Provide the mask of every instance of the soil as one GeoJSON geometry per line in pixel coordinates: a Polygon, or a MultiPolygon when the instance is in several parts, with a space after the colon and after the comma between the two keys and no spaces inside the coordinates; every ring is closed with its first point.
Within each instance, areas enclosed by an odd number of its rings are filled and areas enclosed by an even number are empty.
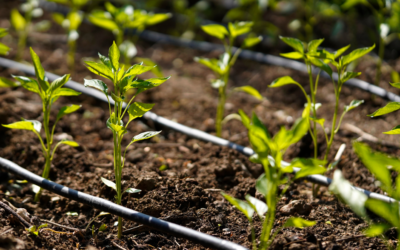
{"type": "MultiPolygon", "coordinates": [[[[123,142],[124,146],[136,134],[149,130],[163,130],[160,136],[148,141],[135,143],[127,151],[126,164],[123,170],[123,186],[142,189],[139,194],[124,194],[122,205],[137,211],[185,226],[251,248],[251,231],[246,218],[219,195],[222,190],[241,200],[247,193],[256,197],[255,180],[262,172],[261,166],[251,163],[247,157],[233,150],[190,138],[174,131],[141,120],[131,124],[123,142]]],[[[33,202],[34,193],[29,183],[20,183],[18,177],[0,171],[0,197],[18,208],[26,208],[30,218],[35,217],[78,229],[85,229],[93,219],[94,231],[90,230],[81,235],[62,227],[49,224],[53,231],[45,230],[37,236],[30,235],[16,218],[0,207],[0,249],[207,249],[198,244],[144,227],[132,221],[124,221],[124,230],[133,229],[117,241],[116,216],[108,215],[96,218],[100,211],[45,191],[38,203],[33,202]],[[107,226],[107,232],[98,232],[102,223],[107,226]],[[77,212],[75,217],[67,212],[77,212]]],[[[76,148],[61,146],[56,152],[49,179],[79,191],[113,201],[115,192],[101,182],[100,176],[114,181],[112,162],[112,135],[105,125],[108,115],[107,104],[83,95],[77,97],[59,99],[52,108],[52,122],[61,107],[72,103],[83,105],[77,112],[66,116],[58,123],[55,135],[59,138],[67,134],[81,145],[76,148]]],[[[271,248],[277,249],[387,249],[381,238],[364,238],[362,231],[368,225],[339,201],[325,187],[321,187],[317,197],[313,198],[310,183],[300,180],[291,185],[278,204],[274,229],[279,228],[290,216],[298,216],[318,222],[315,226],[303,229],[285,228],[278,235],[271,248]]],[[[216,57],[216,53],[204,53],[190,49],[138,41],[138,56],[151,58],[161,67],[164,75],[172,75],[167,82],[138,96],[137,101],[156,104],[152,111],[164,117],[213,134],[218,92],[208,84],[213,75],[211,71],[193,61],[193,56],[216,57]]],[[[282,126],[289,128],[301,115],[305,99],[299,88],[290,86],[274,89],[266,88],[277,77],[289,75],[304,85],[307,91],[308,78],[305,74],[280,67],[239,60],[231,72],[230,88],[249,84],[258,89],[265,98],[259,101],[245,94],[231,93],[226,106],[226,114],[236,113],[240,107],[249,115],[254,110],[273,135],[282,126]]],[[[400,154],[396,137],[381,134],[397,125],[395,117],[390,115],[377,119],[372,119],[366,116],[385,104],[384,100],[374,98],[358,89],[343,88],[340,109],[355,99],[366,101],[363,105],[346,116],[342,124],[351,124],[393,146],[370,144],[373,148],[395,156],[400,154]]],[[[0,155],[39,175],[43,172],[44,160],[37,139],[31,132],[0,127],[0,155]]],[[[382,193],[375,179],[362,164],[352,149],[352,142],[360,136],[346,129],[341,129],[335,139],[329,158],[333,159],[341,144],[345,144],[346,148],[337,167],[353,185],[375,192],[382,193]]],[[[20,118],[41,120],[41,105],[40,98],[22,88],[0,90],[0,124],[17,122],[20,118]]],[[[27,41],[41,58],[45,70],[61,75],[69,72],[65,61],[67,49],[61,28],[54,24],[46,37],[36,34],[27,41]]],[[[112,34],[87,24],[83,24],[76,59],[76,66],[71,78],[82,83],[84,78],[96,77],[84,67],[82,61],[87,57],[96,57],[98,52],[106,55],[112,40],[112,34]]],[[[318,114],[330,124],[334,102],[333,84],[321,78],[317,100],[323,104],[318,114]]],[[[232,120],[223,127],[223,138],[245,146],[249,146],[246,129],[239,121],[232,120]]],[[[307,136],[287,151],[284,160],[289,161],[296,157],[312,157],[313,147],[311,139],[307,136]]],[[[375,74],[374,62],[366,59],[357,66],[363,73],[361,79],[371,81],[375,74]]],[[[13,48],[7,58],[15,58],[15,36],[8,36],[1,41],[13,48]]],[[[0,13],[0,27],[9,27],[8,15],[4,9],[0,13]]],[[[11,74],[22,75],[14,69],[0,68],[0,76],[9,78],[11,74]]],[[[388,244],[397,245],[396,234],[393,229],[387,234],[388,244]]],[[[322,158],[325,151],[324,139],[320,130],[319,154],[322,158]]],[[[381,85],[387,89],[390,75],[385,72],[381,85]]],[[[255,218],[257,236],[261,231],[260,222],[255,218]]],[[[29,51],[25,49],[24,60],[30,62],[29,51]]],[[[398,62],[394,61],[390,63],[395,69],[398,62]]],[[[9,8],[16,3],[6,3],[9,8]]],[[[325,174],[331,177],[333,170],[325,174]]],[[[152,77],[150,72],[143,77],[152,77]]]]}

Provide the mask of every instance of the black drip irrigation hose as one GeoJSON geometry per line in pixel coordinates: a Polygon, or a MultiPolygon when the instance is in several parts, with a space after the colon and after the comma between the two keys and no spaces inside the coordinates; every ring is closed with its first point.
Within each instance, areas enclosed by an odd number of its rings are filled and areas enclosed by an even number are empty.
{"type": "MultiPolygon", "coordinates": [[[[250,156],[254,154],[254,151],[250,148],[239,145],[229,141],[209,134],[204,132],[172,121],[157,115],[150,111],[144,114],[144,118],[152,121],[160,125],[171,129],[197,139],[213,143],[220,146],[224,146],[236,150],[245,155],[250,156]]],[[[83,85],[73,81],[68,81],[65,86],[107,103],[107,99],[104,94],[99,91],[89,88],[85,88],[83,85]]],[[[34,68],[11,60],[0,57],[0,66],[8,68],[13,68],[30,75],[35,75],[34,68]]],[[[353,188],[362,192],[369,197],[390,203],[398,202],[396,200],[387,196],[368,191],[354,186],[353,188]]],[[[329,186],[332,181],[331,179],[322,175],[311,175],[304,178],[313,183],[325,186],[329,186]]],[[[60,77],[54,74],[46,72],[46,75],[51,82],[60,77]]],[[[294,167],[294,173],[297,173],[300,169],[294,167]]],[[[289,165],[289,163],[282,161],[282,165],[289,165]]],[[[110,97],[110,103],[114,102],[110,97]]],[[[400,99],[400,97],[396,97],[400,99]]]]}
{"type": "Polygon", "coordinates": [[[0,157],[0,166],[10,172],[28,181],[45,189],[67,198],[80,202],[100,210],[111,213],[115,215],[120,216],[128,220],[131,220],[149,227],[156,230],[179,237],[187,239],[213,249],[230,250],[248,250],[248,249],[235,243],[217,238],[197,231],[144,214],[135,211],[101,198],[86,194],[59,184],[53,182],[36,175],[12,162],[6,159],[0,157]]]}

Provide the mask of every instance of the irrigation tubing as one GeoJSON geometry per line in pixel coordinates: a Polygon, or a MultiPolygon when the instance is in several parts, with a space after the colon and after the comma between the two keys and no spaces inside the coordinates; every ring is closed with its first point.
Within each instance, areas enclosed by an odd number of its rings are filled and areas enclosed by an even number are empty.
{"type": "Polygon", "coordinates": [[[179,237],[181,237],[211,248],[225,250],[231,249],[238,250],[246,250],[248,249],[235,243],[217,238],[197,231],[144,214],[138,212],[104,199],[87,194],[78,191],[56,183],[45,179],[39,176],[34,174],[29,171],[6,159],[0,157],[0,166],[10,172],[36,185],[62,196],[85,204],[100,210],[111,213],[115,215],[123,217],[125,219],[134,221],[147,226],[153,229],[179,237]]]}
{"type": "MultiPolygon", "coordinates": [[[[158,124],[197,139],[213,143],[220,146],[224,146],[236,150],[245,155],[250,156],[256,153],[250,148],[242,146],[221,138],[214,136],[204,132],[172,121],[157,115],[150,111],[144,114],[144,118],[158,124]]],[[[85,88],[83,85],[73,81],[68,81],[65,86],[102,101],[107,103],[107,99],[102,92],[89,88],[85,88]]],[[[13,68],[30,75],[34,75],[35,73],[33,67],[0,57],[0,66],[8,68],[13,68]]],[[[357,187],[352,187],[367,195],[368,197],[384,201],[390,203],[396,202],[396,200],[387,196],[368,191],[357,187]]],[[[305,177],[308,181],[325,186],[329,186],[332,181],[331,179],[322,175],[312,175],[305,177]]],[[[60,77],[54,74],[46,72],[47,77],[51,82],[60,77]]],[[[294,173],[297,173],[301,169],[297,168],[294,168],[294,173]]],[[[289,163],[282,161],[282,165],[289,165],[289,163]]],[[[114,101],[110,97],[110,102],[114,101]]],[[[400,99],[397,95],[396,97],[400,99]]]]}

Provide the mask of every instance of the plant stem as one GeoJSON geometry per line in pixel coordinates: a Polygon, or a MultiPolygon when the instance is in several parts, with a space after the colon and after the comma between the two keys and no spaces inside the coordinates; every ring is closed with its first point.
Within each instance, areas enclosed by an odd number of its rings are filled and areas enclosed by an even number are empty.
{"type": "Polygon", "coordinates": [[[375,79],[374,84],[379,87],[381,78],[382,73],[381,69],[384,55],[385,48],[385,44],[384,41],[381,36],[380,38],[379,45],[379,58],[377,64],[377,70],[375,79]]]}
{"type": "Polygon", "coordinates": [[[331,146],[333,142],[333,140],[335,133],[335,128],[336,124],[337,116],[339,105],[339,93],[336,93],[335,109],[332,124],[331,133],[330,138],[328,143],[326,152],[324,157],[324,161],[326,161],[328,157],[331,146]]]}
{"type": "MultiPolygon", "coordinates": [[[[310,62],[306,61],[307,69],[309,77],[310,88],[311,98],[311,108],[313,115],[314,119],[315,119],[316,119],[316,90],[314,90],[314,85],[312,73],[312,67],[310,62]]],[[[316,159],[318,156],[318,151],[317,134],[317,130],[316,121],[314,120],[313,122],[313,132],[314,152],[314,158],[316,159]]]]}
{"type": "Polygon", "coordinates": [[[68,43],[69,48],[68,52],[67,61],[68,67],[72,73],[74,72],[75,60],[76,45],[76,41],[71,41],[69,42],[68,43]]]}
{"type": "Polygon", "coordinates": [[[225,82],[225,86],[219,87],[219,98],[217,110],[216,119],[216,135],[219,137],[223,136],[222,135],[222,123],[224,112],[226,98],[225,91],[227,82],[225,82]]]}

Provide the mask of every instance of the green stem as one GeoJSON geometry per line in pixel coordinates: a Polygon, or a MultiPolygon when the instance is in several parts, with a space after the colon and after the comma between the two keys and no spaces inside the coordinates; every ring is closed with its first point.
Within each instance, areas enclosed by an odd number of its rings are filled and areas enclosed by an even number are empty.
{"type": "Polygon", "coordinates": [[[223,136],[222,135],[222,123],[224,112],[226,97],[225,92],[227,81],[224,80],[225,84],[225,86],[219,87],[219,97],[217,110],[216,121],[216,135],[219,137],[223,136]]]}
{"type": "Polygon", "coordinates": [[[335,133],[336,127],[335,129],[336,124],[337,116],[339,105],[339,93],[336,94],[335,109],[332,124],[331,133],[330,138],[328,143],[327,148],[324,159],[324,161],[326,161],[328,157],[331,146],[333,142],[333,140],[335,133]]]}
{"type": "MultiPolygon", "coordinates": [[[[309,77],[310,88],[311,98],[311,108],[313,115],[314,119],[316,119],[317,118],[316,113],[316,89],[317,85],[314,89],[314,83],[312,73],[312,67],[310,62],[306,61],[307,69],[309,77]]],[[[313,132],[314,152],[314,158],[316,159],[318,156],[318,152],[317,133],[317,124],[315,120],[312,122],[313,126],[313,132]]]]}
{"type": "Polygon", "coordinates": [[[16,59],[16,61],[20,61],[22,60],[22,56],[24,49],[26,46],[27,33],[26,30],[22,30],[24,31],[19,32],[18,45],[16,59]]]}
{"type": "Polygon", "coordinates": [[[70,70],[70,71],[74,72],[75,60],[76,45],[76,41],[72,41],[68,42],[69,49],[68,52],[67,61],[68,67],[70,70]]]}
{"type": "Polygon", "coordinates": [[[385,48],[385,44],[383,39],[380,36],[379,47],[379,57],[377,65],[377,70],[374,83],[377,86],[381,85],[380,84],[381,77],[382,73],[381,69],[384,55],[385,48]]]}

